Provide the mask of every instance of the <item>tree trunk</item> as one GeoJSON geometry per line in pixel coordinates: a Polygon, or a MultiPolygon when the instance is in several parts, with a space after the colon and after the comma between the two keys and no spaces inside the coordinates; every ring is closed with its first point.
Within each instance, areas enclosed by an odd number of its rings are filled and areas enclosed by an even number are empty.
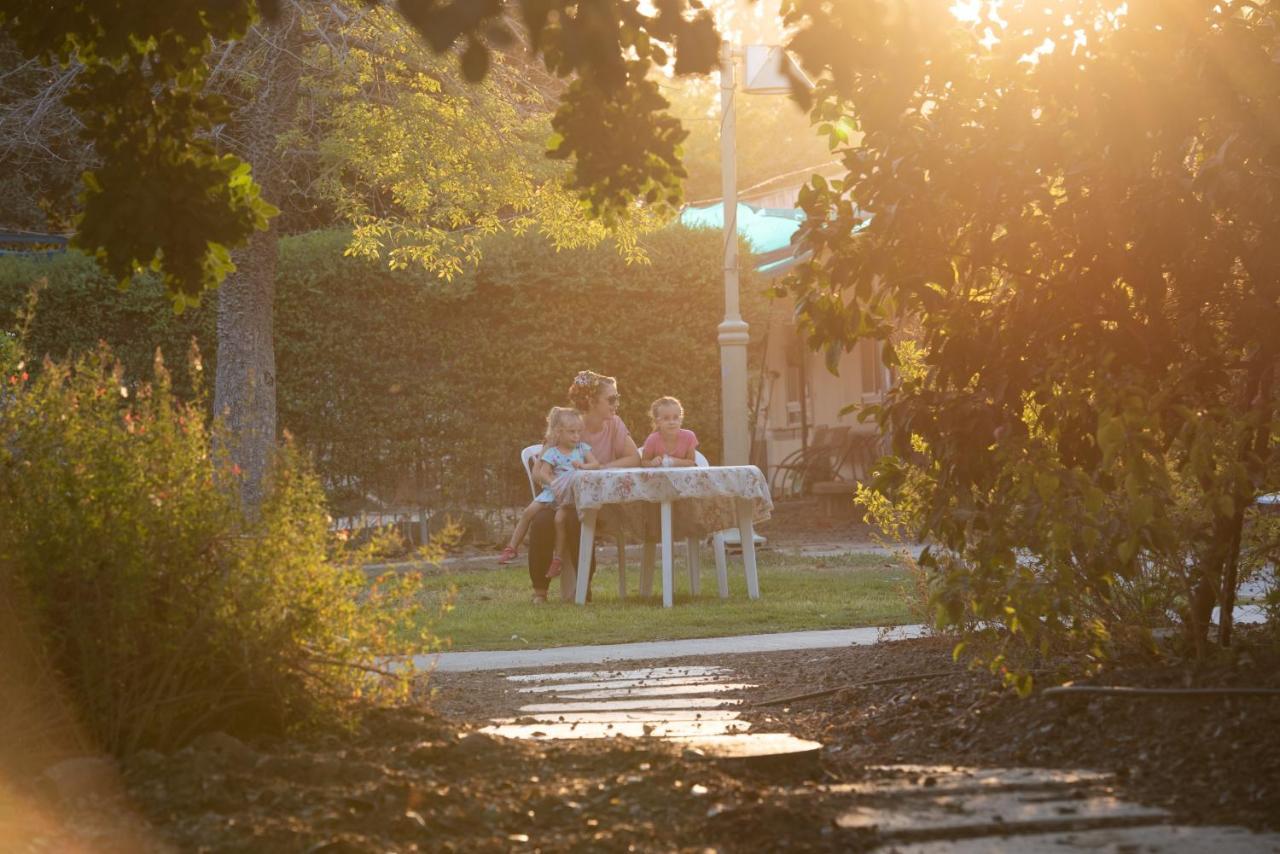
{"type": "MultiPolygon", "coordinates": [[[[1231,643],[1240,551],[1246,506],[1253,498],[1253,488],[1248,494],[1235,496],[1238,505],[1230,519],[1218,519],[1214,526],[1214,540],[1207,569],[1201,573],[1192,601],[1191,628],[1198,656],[1202,654],[1208,638],[1209,623],[1214,605],[1220,605],[1219,644],[1225,648],[1231,643]]],[[[1253,487],[1261,482],[1261,472],[1265,470],[1265,454],[1271,430],[1271,388],[1274,376],[1274,358],[1271,347],[1267,346],[1254,356],[1249,365],[1247,377],[1242,391],[1240,412],[1242,417],[1255,419],[1256,424],[1245,433],[1237,455],[1248,471],[1253,487]]]]}
{"type": "MultiPolygon", "coordinates": [[[[251,515],[261,504],[277,439],[276,374],[273,341],[273,305],[279,233],[274,223],[268,230],[255,233],[248,245],[232,254],[237,268],[220,287],[218,294],[217,333],[217,361],[214,394],[214,413],[225,429],[223,446],[239,479],[242,502],[251,515]]],[[[293,53],[288,49],[298,38],[298,14],[294,5],[286,3],[276,23],[259,22],[245,39],[244,50],[261,51],[262,58],[252,100],[239,112],[243,145],[242,157],[248,162],[268,201],[277,195],[279,185],[276,152],[277,140],[294,108],[299,73],[293,53]]]]}
{"type": "Polygon", "coordinates": [[[276,400],[273,337],[273,305],[278,236],[274,226],[267,231],[256,233],[247,247],[236,254],[237,271],[226,279],[218,292],[217,347],[214,410],[225,430],[225,450],[240,479],[241,499],[250,512],[261,504],[267,470],[276,442],[276,400]]]}

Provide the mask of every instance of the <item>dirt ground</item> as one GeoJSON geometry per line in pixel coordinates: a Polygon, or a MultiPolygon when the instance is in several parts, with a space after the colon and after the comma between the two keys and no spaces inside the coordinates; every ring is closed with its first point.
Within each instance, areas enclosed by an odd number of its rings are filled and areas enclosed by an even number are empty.
{"type": "Polygon", "coordinates": [[[793,499],[776,503],[771,518],[758,526],[758,532],[768,538],[769,547],[792,548],[826,542],[847,543],[871,543],[877,539],[877,529],[862,521],[863,509],[852,504],[851,499],[834,507],[829,516],[815,499],[793,499]]]}
{"type": "MultiPolygon", "coordinates": [[[[490,718],[513,713],[519,700],[502,673],[439,674],[432,679],[430,703],[411,710],[374,710],[359,731],[296,742],[245,743],[211,736],[170,755],[142,752],[125,765],[123,777],[132,814],[119,802],[91,800],[57,804],[33,787],[25,796],[43,801],[63,822],[27,850],[147,850],[292,852],[586,850],[681,851],[859,851],[876,841],[832,825],[833,796],[821,784],[862,779],[871,764],[893,762],[1086,767],[1117,772],[1122,797],[1168,807],[1182,821],[1280,828],[1280,704],[1275,698],[1148,701],[1097,699],[1085,703],[1013,697],[989,674],[954,664],[944,638],[845,649],[669,660],[645,664],[719,664],[759,687],[741,693],[754,731],[786,731],[824,743],[819,766],[760,769],[716,762],[658,740],[534,743],[500,740],[474,732],[490,718]],[[840,690],[823,697],[777,705],[747,705],[866,681],[926,674],[932,678],[840,690]]],[[[1280,687],[1280,656],[1255,645],[1230,668],[1116,670],[1097,680],[1106,684],[1280,687]]]]}

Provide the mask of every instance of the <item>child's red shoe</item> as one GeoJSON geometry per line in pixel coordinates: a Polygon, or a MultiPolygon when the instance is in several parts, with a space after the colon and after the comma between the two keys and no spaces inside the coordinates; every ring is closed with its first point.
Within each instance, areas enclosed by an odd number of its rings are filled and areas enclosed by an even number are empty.
{"type": "Polygon", "coordinates": [[[507,545],[502,551],[497,562],[500,565],[506,565],[512,562],[518,555],[517,550],[507,545]]]}
{"type": "Polygon", "coordinates": [[[561,574],[562,562],[559,557],[553,557],[547,570],[546,575],[547,578],[553,578],[558,576],[561,574]]]}

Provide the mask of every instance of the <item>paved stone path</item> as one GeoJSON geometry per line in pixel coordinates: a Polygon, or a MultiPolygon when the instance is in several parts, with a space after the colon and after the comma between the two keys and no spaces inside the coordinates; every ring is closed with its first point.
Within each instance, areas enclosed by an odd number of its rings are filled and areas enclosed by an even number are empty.
{"type": "MultiPolygon", "coordinates": [[[[1074,851],[1138,854],[1142,852],[1280,854],[1280,834],[1258,834],[1239,827],[1192,827],[1175,825],[1164,809],[1131,803],[1116,796],[1111,774],[1086,770],[894,765],[869,768],[870,779],[854,783],[779,787],[774,794],[785,799],[815,799],[828,820],[836,849],[844,836],[849,843],[875,841],[879,851],[906,854],[978,854],[1010,852],[1069,854],[1074,851]]],[[[772,763],[772,768],[817,772],[820,744],[783,733],[757,733],[739,714],[743,698],[726,696],[759,687],[738,680],[730,667],[691,665],[652,668],[516,674],[505,677],[528,699],[515,717],[496,719],[481,731],[502,737],[540,740],[626,738],[665,738],[701,755],[723,760],[772,763]]]]}
{"type": "Polygon", "coordinates": [[[734,681],[732,670],[717,666],[690,666],[629,670],[562,672],[507,676],[508,680],[520,684],[518,692],[528,695],[530,702],[520,707],[518,717],[497,719],[482,731],[504,737],[542,740],[623,737],[670,739],[708,755],[729,758],[805,754],[814,759],[821,745],[781,733],[753,734],[734,708],[743,702],[740,698],[716,696],[758,687],[753,684],[734,681]]]}
{"type": "Polygon", "coordinates": [[[1280,852],[1280,834],[1259,834],[1240,827],[1176,826],[1165,810],[1120,800],[1113,791],[1111,775],[1092,771],[1023,768],[985,769],[948,766],[885,766],[869,770],[879,776],[868,782],[819,788],[831,795],[850,794],[850,805],[835,816],[835,825],[841,830],[875,834],[882,850],[910,854],[982,854],[1002,852],[1069,854],[1078,851],[1138,854],[1142,852],[1252,854],[1280,852]]]}

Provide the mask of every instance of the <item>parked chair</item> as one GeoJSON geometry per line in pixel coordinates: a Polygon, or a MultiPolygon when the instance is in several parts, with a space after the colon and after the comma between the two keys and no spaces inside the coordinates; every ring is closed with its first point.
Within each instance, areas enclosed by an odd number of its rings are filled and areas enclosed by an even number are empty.
{"type": "MultiPolygon", "coordinates": [[[[541,490],[536,483],[533,476],[534,467],[543,448],[543,444],[539,443],[524,448],[521,453],[521,462],[528,478],[532,494],[535,498],[541,490]]],[[[626,598],[626,558],[625,537],[623,531],[619,528],[616,533],[616,544],[618,555],[619,581],[619,597],[626,598]]],[[[572,598],[572,587],[568,580],[570,576],[566,573],[561,573],[561,582],[562,596],[567,600],[572,598]]],[[[570,564],[576,564],[577,554],[561,556],[570,564]]]]}
{"type": "Polygon", "coordinates": [[[842,464],[851,430],[847,425],[833,426],[819,426],[815,428],[808,446],[794,452],[786,457],[773,468],[770,490],[775,499],[802,495],[811,492],[813,483],[832,480],[842,464]]]}
{"type": "MultiPolygon", "coordinates": [[[[711,534],[716,564],[718,592],[721,599],[728,598],[726,551],[724,534],[718,531],[711,534]]],[[[640,589],[640,594],[647,597],[651,595],[657,542],[646,539],[642,546],[640,589]]],[[[700,539],[696,536],[689,536],[686,541],[686,554],[689,571],[691,594],[700,595],[700,539]]],[[[695,462],[698,467],[710,467],[709,461],[701,452],[695,451],[695,462]]]]}
{"type": "Polygon", "coordinates": [[[828,479],[812,481],[808,485],[808,491],[819,498],[823,506],[824,515],[831,518],[842,503],[848,506],[859,485],[869,482],[874,464],[886,451],[884,438],[881,434],[873,432],[852,432],[848,434],[844,449],[834,462],[832,473],[828,479]],[[847,468],[849,476],[844,475],[847,468]]]}

